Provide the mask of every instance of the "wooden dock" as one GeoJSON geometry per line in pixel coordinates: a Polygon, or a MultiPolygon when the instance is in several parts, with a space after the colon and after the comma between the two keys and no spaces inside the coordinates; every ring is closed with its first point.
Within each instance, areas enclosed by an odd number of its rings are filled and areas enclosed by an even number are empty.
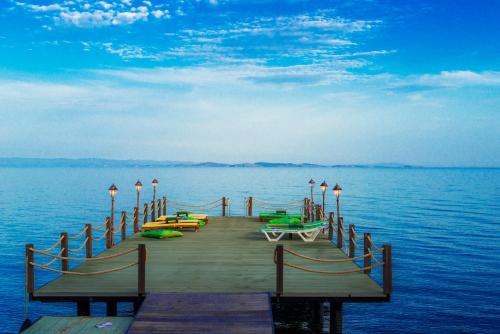
{"type": "Polygon", "coordinates": [[[161,294],[154,293],[147,295],[127,334],[153,334],[160,333],[167,334],[172,333],[195,334],[199,333],[252,334],[272,334],[274,330],[271,308],[271,303],[269,295],[264,293],[250,294],[231,293],[227,294],[213,293],[178,293],[161,294]]]}
{"type": "MultiPolygon", "coordinates": [[[[183,237],[170,239],[149,239],[136,234],[129,237],[114,247],[105,251],[101,256],[107,256],[137,248],[138,244],[146,244],[147,256],[145,275],[145,293],[271,293],[274,302],[278,296],[281,301],[307,301],[354,302],[387,301],[391,296],[368,275],[359,271],[343,275],[326,275],[308,272],[289,267],[284,267],[283,276],[283,290],[281,294],[276,295],[277,281],[277,268],[274,258],[276,243],[268,242],[258,229],[261,225],[256,218],[246,217],[211,217],[209,224],[197,232],[185,231],[183,237]]],[[[81,302],[104,301],[135,301],[139,298],[137,266],[106,274],[89,276],[63,275],[44,285],[34,289],[30,299],[48,302],[52,301],[81,302]]],[[[347,255],[321,235],[315,242],[306,243],[299,239],[279,241],[287,248],[310,257],[331,260],[347,259],[347,255]]],[[[71,270],[81,272],[94,272],[122,266],[137,260],[137,251],[122,256],[101,261],[87,262],[71,270]]],[[[337,263],[319,263],[285,254],[285,261],[293,264],[318,270],[349,271],[360,270],[357,265],[349,261],[337,263]]]]}

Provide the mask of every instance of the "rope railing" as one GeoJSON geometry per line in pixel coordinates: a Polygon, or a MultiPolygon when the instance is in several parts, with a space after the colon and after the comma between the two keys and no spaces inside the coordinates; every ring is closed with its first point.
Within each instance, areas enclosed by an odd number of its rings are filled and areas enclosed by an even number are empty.
{"type": "Polygon", "coordinates": [[[212,206],[216,207],[220,206],[221,201],[222,203],[222,198],[211,202],[202,204],[191,204],[178,202],[170,200],[168,200],[168,204],[172,207],[177,208],[203,208],[212,206]]]}
{"type": "Polygon", "coordinates": [[[56,258],[56,255],[53,259],[46,263],[40,266],[42,266],[47,267],[51,265],[58,260],[59,260],[59,256],[61,256],[65,249],[63,247],[59,252],[56,258]]]}
{"type": "Polygon", "coordinates": [[[83,228],[81,232],[76,235],[72,236],[67,236],[68,239],[78,239],[82,237],[82,236],[86,234],[87,230],[87,226],[83,228]]]}
{"type": "Polygon", "coordinates": [[[300,206],[303,206],[303,200],[298,200],[282,203],[277,203],[253,197],[253,201],[259,202],[270,206],[285,206],[289,205],[293,206],[297,204],[300,204],[300,206]]]}
{"type": "Polygon", "coordinates": [[[376,251],[381,252],[382,252],[383,248],[384,247],[377,247],[370,236],[367,237],[370,242],[371,245],[376,251]]]}
{"type": "Polygon", "coordinates": [[[68,252],[73,253],[77,253],[81,251],[87,244],[88,240],[89,242],[89,237],[87,237],[80,246],[76,249],[69,249],[68,247],[68,252]]]}
{"type": "Polygon", "coordinates": [[[330,263],[334,263],[351,262],[355,261],[359,259],[365,258],[371,255],[371,253],[366,254],[355,257],[342,259],[322,259],[316,258],[301,254],[297,252],[290,249],[284,248],[283,251],[291,254],[300,258],[301,258],[317,262],[330,263]]]}
{"type": "Polygon", "coordinates": [[[99,241],[105,238],[110,231],[109,229],[106,229],[103,234],[99,237],[92,237],[92,240],[97,241],[99,241]]]}
{"type": "Polygon", "coordinates": [[[97,275],[109,273],[123,270],[139,264],[139,262],[138,261],[129,264],[114,268],[100,271],[92,272],[80,272],[72,271],[60,270],[48,267],[43,266],[32,262],[30,262],[30,265],[32,265],[41,269],[50,271],[63,274],[74,275],[86,276],[89,275],[97,275]]]}
{"type": "Polygon", "coordinates": [[[70,261],[85,261],[83,262],[95,261],[106,260],[122,256],[133,252],[138,250],[138,248],[134,248],[110,255],[97,257],[86,258],[64,257],[65,256],[51,254],[43,251],[32,248],[29,248],[29,250],[35,253],[50,257],[57,259],[65,260],[70,261]]]}
{"type": "Polygon", "coordinates": [[[46,249],[43,250],[47,252],[48,252],[55,249],[63,240],[64,238],[65,237],[61,236],[58,241],[48,248],[46,249]]]}
{"type": "Polygon", "coordinates": [[[106,227],[107,222],[105,220],[105,222],[95,227],[92,227],[92,230],[96,231],[101,230],[105,227],[106,227]]]}

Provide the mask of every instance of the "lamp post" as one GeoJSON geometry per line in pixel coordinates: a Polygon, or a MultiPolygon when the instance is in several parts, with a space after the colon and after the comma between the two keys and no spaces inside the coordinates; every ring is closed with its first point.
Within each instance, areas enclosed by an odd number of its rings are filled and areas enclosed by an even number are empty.
{"type": "Polygon", "coordinates": [[[135,184],[135,186],[137,194],[137,205],[136,205],[139,211],[140,205],[140,193],[142,188],[142,184],[140,180],[138,180],[135,184]]]}
{"type": "Polygon", "coordinates": [[[155,177],[152,182],[153,188],[153,192],[152,215],[152,221],[155,221],[156,200],[156,190],[158,183],[158,181],[155,177]]]}
{"type": "Polygon", "coordinates": [[[311,193],[311,202],[313,206],[314,204],[314,195],[313,190],[315,182],[312,178],[311,178],[309,182],[311,193]]]}
{"type": "Polygon", "coordinates": [[[328,186],[325,180],[320,185],[322,193],[322,206],[323,214],[325,211],[325,194],[328,186]]]}
{"type": "Polygon", "coordinates": [[[333,190],[336,198],[337,212],[337,222],[340,223],[340,217],[339,204],[339,200],[341,193],[342,189],[337,183],[334,187],[333,190]]]}
{"type": "Polygon", "coordinates": [[[109,192],[111,196],[111,223],[114,224],[114,210],[115,200],[115,196],[118,190],[118,188],[114,185],[116,184],[112,184],[109,189],[109,192]]]}

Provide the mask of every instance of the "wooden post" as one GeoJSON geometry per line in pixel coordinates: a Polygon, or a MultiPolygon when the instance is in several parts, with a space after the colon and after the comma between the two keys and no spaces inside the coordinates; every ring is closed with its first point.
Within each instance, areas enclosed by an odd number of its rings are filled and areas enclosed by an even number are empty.
{"type": "Polygon", "coordinates": [[[149,204],[145,203],[143,209],[143,222],[145,225],[148,221],[148,205],[149,204]]]}
{"type": "Polygon", "coordinates": [[[92,258],[93,249],[92,248],[92,225],[90,224],[86,224],[86,246],[85,244],[86,250],[86,258],[92,258]]]}
{"type": "Polygon", "coordinates": [[[162,211],[164,217],[165,216],[167,215],[167,199],[164,195],[162,199],[163,203],[162,207],[163,213],[162,211]]]}
{"type": "Polygon", "coordinates": [[[330,333],[337,334],[342,334],[342,328],[343,316],[342,303],[338,303],[330,302],[330,333]]]}
{"type": "Polygon", "coordinates": [[[109,316],[116,316],[117,314],[117,302],[115,301],[108,301],[106,304],[106,315],[109,316]]]}
{"type": "Polygon", "coordinates": [[[279,243],[276,247],[276,294],[278,298],[283,294],[284,284],[283,269],[283,245],[279,243]]]}
{"type": "Polygon", "coordinates": [[[226,197],[222,197],[222,216],[226,216],[226,197]]]}
{"type": "Polygon", "coordinates": [[[134,210],[133,227],[134,233],[137,233],[139,230],[139,225],[138,227],[139,219],[139,208],[137,207],[135,207],[134,210]]]}
{"type": "MultiPolygon", "coordinates": [[[[364,256],[365,254],[364,261],[364,267],[367,267],[371,266],[371,255],[367,255],[371,252],[371,237],[370,233],[364,233],[364,256]]],[[[365,269],[364,272],[365,274],[369,274],[371,273],[371,269],[365,269]]]]}
{"type": "Polygon", "coordinates": [[[113,242],[112,238],[113,236],[113,229],[110,217],[106,217],[106,249],[108,249],[112,248],[113,242]]]}
{"type": "Polygon", "coordinates": [[[330,212],[329,215],[329,229],[328,240],[333,240],[333,235],[334,217],[334,212],[330,212]]]}
{"type": "Polygon", "coordinates": [[[86,301],[78,301],[77,304],[77,315],[80,316],[90,316],[90,302],[86,301]]]}
{"type": "Polygon", "coordinates": [[[139,244],[138,247],[138,295],[144,295],[145,293],[145,279],[146,279],[145,275],[146,253],[146,248],[145,244],[139,244]]]}
{"type": "Polygon", "coordinates": [[[151,203],[150,210],[151,218],[151,222],[155,222],[156,221],[155,214],[155,202],[154,199],[151,203]]]}
{"type": "Polygon", "coordinates": [[[384,244],[383,247],[383,263],[384,261],[383,270],[383,288],[384,294],[385,294],[389,295],[392,291],[392,246],[389,244],[384,244]]]}
{"type": "Polygon", "coordinates": [[[342,249],[343,245],[343,236],[344,234],[343,219],[338,217],[337,236],[337,247],[340,249],[342,249]]]}
{"type": "Polygon", "coordinates": [[[249,197],[248,202],[248,216],[252,217],[253,215],[253,197],[251,197],[253,196],[249,197]]]}
{"type": "MultiPolygon", "coordinates": [[[[64,257],[68,257],[69,252],[68,251],[68,237],[67,232],[63,232],[60,234],[62,238],[60,246],[62,251],[61,256],[64,257]]],[[[65,259],[61,259],[61,270],[64,271],[68,271],[69,267],[68,262],[69,261],[65,259]]]]}
{"type": "Polygon", "coordinates": [[[26,285],[27,291],[30,296],[34,293],[34,266],[31,264],[34,262],[34,258],[32,249],[34,248],[33,244],[27,244],[25,245],[26,255],[26,285]]]}
{"type": "Polygon", "coordinates": [[[121,216],[121,239],[122,241],[126,239],[126,211],[122,211],[121,216]]]}
{"type": "Polygon", "coordinates": [[[349,257],[352,258],[355,256],[355,226],[352,224],[350,224],[349,227],[349,257]]]}
{"type": "Polygon", "coordinates": [[[159,218],[161,216],[162,210],[162,201],[163,200],[159,199],[157,201],[157,207],[158,205],[157,212],[157,217],[159,218]]]}

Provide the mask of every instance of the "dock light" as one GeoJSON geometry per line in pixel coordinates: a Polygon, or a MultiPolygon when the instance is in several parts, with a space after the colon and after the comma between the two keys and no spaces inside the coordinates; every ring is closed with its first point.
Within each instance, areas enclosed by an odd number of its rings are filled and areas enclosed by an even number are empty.
{"type": "Polygon", "coordinates": [[[314,204],[314,197],[313,190],[315,182],[312,178],[311,178],[309,182],[309,183],[311,190],[311,203],[314,204]]]}
{"type": "Polygon", "coordinates": [[[325,180],[320,185],[322,192],[322,204],[323,214],[325,211],[325,194],[328,186],[325,180]]]}
{"type": "Polygon", "coordinates": [[[140,201],[140,193],[142,188],[142,184],[140,180],[138,180],[135,184],[135,186],[137,194],[137,207],[139,211],[140,201]]]}
{"type": "Polygon", "coordinates": [[[342,189],[337,183],[333,189],[335,195],[337,199],[338,200],[341,194],[342,189]]]}
{"type": "Polygon", "coordinates": [[[114,210],[115,200],[115,196],[118,190],[118,188],[114,185],[116,184],[112,184],[109,188],[109,192],[111,196],[111,223],[114,224],[114,210]]]}
{"type": "Polygon", "coordinates": [[[340,213],[339,204],[339,200],[341,193],[342,189],[337,183],[334,187],[333,190],[336,197],[337,213],[337,223],[340,224],[340,213]]]}
{"type": "Polygon", "coordinates": [[[156,202],[156,190],[158,183],[158,181],[155,177],[152,182],[153,188],[153,199],[152,208],[152,212],[151,217],[152,215],[152,221],[155,221],[155,210],[156,202]]]}

